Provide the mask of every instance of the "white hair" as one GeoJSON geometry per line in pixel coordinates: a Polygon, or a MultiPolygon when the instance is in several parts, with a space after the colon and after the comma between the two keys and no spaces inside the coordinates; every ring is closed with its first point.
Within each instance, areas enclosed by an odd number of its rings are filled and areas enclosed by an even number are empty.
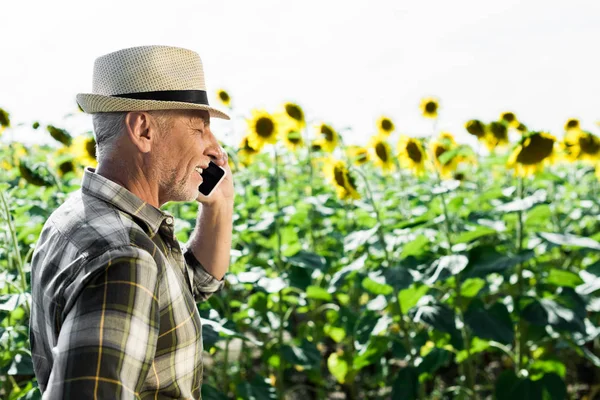
{"type": "Polygon", "coordinates": [[[124,130],[125,118],[128,112],[109,112],[107,113],[95,113],[92,117],[94,131],[96,138],[96,157],[99,163],[100,162],[105,159],[107,155],[113,153],[116,142],[116,140],[124,130]]]}
{"type": "MultiPolygon", "coordinates": [[[[105,112],[101,113],[96,113],[92,115],[93,127],[96,138],[96,157],[99,163],[108,157],[114,152],[118,138],[124,130],[125,124],[125,118],[128,112],[105,112]]],[[[169,121],[169,115],[168,110],[158,110],[156,111],[148,111],[157,121],[160,131],[164,132],[168,125],[169,121]]]]}

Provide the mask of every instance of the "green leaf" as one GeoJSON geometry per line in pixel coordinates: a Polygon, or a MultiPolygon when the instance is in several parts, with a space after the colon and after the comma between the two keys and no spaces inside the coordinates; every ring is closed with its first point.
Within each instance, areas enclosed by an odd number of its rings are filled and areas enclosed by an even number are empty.
{"type": "Polygon", "coordinates": [[[492,235],[498,233],[493,229],[482,226],[478,226],[475,230],[467,231],[462,233],[454,239],[454,244],[463,243],[468,243],[482,237],[492,235]]]}
{"type": "Polygon", "coordinates": [[[549,373],[544,375],[540,382],[543,388],[543,392],[544,399],[555,400],[562,400],[567,399],[567,388],[565,383],[563,379],[558,375],[554,373],[549,373]]]}
{"type": "Polygon", "coordinates": [[[471,346],[468,352],[466,349],[459,351],[456,355],[456,362],[460,364],[460,363],[464,362],[469,357],[469,353],[472,357],[472,355],[485,351],[491,347],[489,341],[481,339],[476,336],[472,338],[471,346]]]}
{"type": "Polygon", "coordinates": [[[500,375],[496,382],[495,393],[496,400],[543,400],[543,390],[542,385],[538,382],[533,382],[528,379],[521,379],[516,376],[513,370],[506,370],[500,374],[500,375]]]}
{"type": "Polygon", "coordinates": [[[435,303],[432,297],[420,304],[413,308],[412,307],[410,314],[416,323],[422,322],[433,327],[439,331],[454,334],[457,332],[455,321],[455,315],[454,311],[445,305],[440,303],[435,303]]]}
{"type": "Polygon", "coordinates": [[[358,352],[353,360],[353,370],[358,371],[366,366],[379,362],[383,356],[390,348],[390,341],[387,337],[379,336],[373,336],[366,345],[358,352]]]}
{"type": "Polygon", "coordinates": [[[426,284],[431,285],[444,280],[451,276],[457,275],[465,269],[469,261],[467,257],[463,255],[451,255],[447,256],[442,256],[429,267],[426,275],[430,275],[425,281],[426,284]]]}
{"type": "Polygon", "coordinates": [[[375,236],[380,226],[377,225],[371,229],[365,230],[355,231],[345,237],[344,242],[344,251],[351,251],[355,250],[359,247],[367,242],[371,237],[375,236]]]}
{"type": "Polygon", "coordinates": [[[413,284],[412,286],[406,289],[400,291],[398,295],[401,307],[402,313],[404,314],[408,313],[409,310],[416,305],[419,300],[426,294],[429,289],[429,287],[425,285],[413,284]]]}
{"type": "Polygon", "coordinates": [[[584,281],[576,274],[570,271],[566,270],[555,269],[551,269],[547,278],[546,279],[546,283],[552,284],[558,286],[569,287],[574,288],[584,283],[584,281]]]}
{"type": "Polygon", "coordinates": [[[486,308],[481,300],[477,299],[472,301],[468,309],[465,314],[465,324],[469,326],[475,335],[481,338],[496,341],[505,344],[510,344],[514,339],[514,327],[508,310],[503,303],[497,302],[486,308]]]}
{"type": "Polygon", "coordinates": [[[306,297],[310,299],[320,300],[327,301],[327,302],[332,301],[332,296],[327,290],[317,286],[308,286],[306,289],[306,297]]]}
{"type": "Polygon", "coordinates": [[[532,379],[536,380],[545,374],[550,373],[554,373],[558,375],[562,378],[565,378],[566,374],[566,366],[561,362],[557,360],[536,360],[531,364],[530,368],[529,368],[532,374],[532,379]]]}
{"type": "Polygon", "coordinates": [[[522,199],[518,199],[513,201],[496,207],[495,211],[502,213],[509,213],[521,211],[525,211],[530,209],[537,204],[542,203],[546,201],[546,192],[542,190],[539,190],[532,195],[522,199]]]}
{"type": "Polygon", "coordinates": [[[526,262],[535,257],[535,252],[528,250],[516,255],[509,255],[498,252],[494,246],[479,246],[472,249],[469,254],[469,265],[464,274],[469,277],[479,277],[483,278],[492,273],[501,273],[515,266],[520,263],[526,262]]]}
{"type": "Polygon", "coordinates": [[[391,398],[395,400],[414,400],[418,398],[418,391],[419,387],[418,374],[416,368],[411,366],[400,369],[393,383],[391,398]]]}
{"type": "Polygon", "coordinates": [[[594,250],[600,250],[600,243],[590,238],[568,234],[561,234],[555,233],[543,232],[538,234],[540,237],[549,242],[556,245],[563,246],[579,247],[586,248],[594,250]]]}
{"type": "Polygon", "coordinates": [[[314,344],[306,339],[303,339],[300,347],[296,346],[284,345],[282,348],[282,355],[285,360],[294,365],[298,365],[306,369],[319,369],[321,361],[321,353],[314,344]]]}
{"type": "Polygon", "coordinates": [[[246,381],[240,382],[237,386],[237,394],[244,399],[255,400],[273,400],[277,399],[276,390],[270,385],[269,380],[257,374],[252,381],[246,381]]]}
{"type": "Polygon", "coordinates": [[[381,272],[371,272],[368,276],[362,280],[362,287],[369,292],[376,295],[382,295],[387,296],[393,292],[393,287],[385,283],[385,278],[379,274],[381,272]]]}
{"type": "Polygon", "coordinates": [[[344,339],[346,336],[346,332],[344,328],[332,326],[333,325],[326,324],[324,327],[324,333],[328,335],[337,343],[341,343],[344,339]]]}
{"type": "Polygon", "coordinates": [[[585,325],[583,321],[574,311],[559,304],[554,300],[545,298],[540,300],[535,299],[525,306],[520,314],[529,322],[535,325],[542,326],[549,325],[558,330],[574,332],[586,333],[585,325]]]}
{"type": "MultiPolygon", "coordinates": [[[[421,375],[425,374],[425,378],[430,376],[436,372],[440,368],[448,364],[451,359],[452,353],[447,350],[435,347],[424,357],[422,361],[418,366],[418,373],[421,377],[421,375]]],[[[422,382],[424,381],[421,379],[419,380],[422,382]]]]}
{"type": "Polygon", "coordinates": [[[345,379],[348,372],[348,363],[343,359],[336,353],[332,353],[329,357],[327,361],[327,365],[330,372],[336,379],[341,384],[345,383],[345,379]]]}
{"type": "Polygon", "coordinates": [[[335,292],[338,287],[348,278],[354,276],[357,271],[364,269],[364,265],[367,258],[367,254],[364,254],[350,264],[344,267],[335,273],[332,277],[329,287],[329,292],[335,292]]]}
{"type": "Polygon", "coordinates": [[[552,216],[552,212],[549,205],[545,204],[541,204],[536,206],[528,212],[526,217],[525,224],[529,226],[547,226],[549,221],[550,221],[552,216]]]}
{"type": "Polygon", "coordinates": [[[288,258],[287,261],[293,265],[311,270],[318,270],[325,271],[327,266],[324,257],[318,255],[314,253],[302,250],[297,253],[293,256],[288,258]]]}
{"type": "Polygon", "coordinates": [[[228,399],[226,395],[217,389],[210,385],[205,383],[203,383],[201,389],[201,396],[203,400],[226,400],[228,399]]]}
{"type": "Polygon", "coordinates": [[[34,375],[33,364],[32,360],[31,355],[28,350],[22,350],[21,353],[16,354],[7,372],[8,375],[34,375]]]}
{"type": "Polygon", "coordinates": [[[401,254],[401,258],[405,258],[411,256],[417,257],[421,255],[425,252],[427,247],[429,244],[429,239],[423,235],[418,235],[413,241],[406,244],[403,248],[401,254]]]}
{"type": "Polygon", "coordinates": [[[461,296],[468,298],[472,298],[476,296],[483,287],[485,287],[486,282],[482,279],[478,278],[469,278],[462,283],[461,290],[461,296]]]}

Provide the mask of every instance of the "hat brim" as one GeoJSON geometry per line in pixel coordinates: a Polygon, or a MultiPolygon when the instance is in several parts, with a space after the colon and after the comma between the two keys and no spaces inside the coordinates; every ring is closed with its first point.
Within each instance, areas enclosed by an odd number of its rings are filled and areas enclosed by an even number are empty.
{"type": "Polygon", "coordinates": [[[89,114],[105,112],[142,111],[162,110],[191,109],[203,110],[208,111],[211,117],[230,120],[230,117],[225,113],[208,105],[173,101],[147,100],[143,100],[123,98],[95,94],[81,93],[76,96],[77,102],[84,112],[89,114]]]}

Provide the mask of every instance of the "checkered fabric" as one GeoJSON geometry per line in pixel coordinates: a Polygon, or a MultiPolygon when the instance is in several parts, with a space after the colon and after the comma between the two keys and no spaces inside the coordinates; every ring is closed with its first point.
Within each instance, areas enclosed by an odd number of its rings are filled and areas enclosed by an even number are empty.
{"type": "Polygon", "coordinates": [[[30,321],[30,338],[35,373],[44,399],[199,399],[203,373],[201,321],[196,304],[222,289],[224,282],[210,275],[185,247],[180,245],[174,235],[173,217],[146,203],[121,186],[95,173],[94,169],[86,168],[80,190],[75,192],[51,216],[45,224],[33,255],[31,281],[33,303],[30,321]]]}

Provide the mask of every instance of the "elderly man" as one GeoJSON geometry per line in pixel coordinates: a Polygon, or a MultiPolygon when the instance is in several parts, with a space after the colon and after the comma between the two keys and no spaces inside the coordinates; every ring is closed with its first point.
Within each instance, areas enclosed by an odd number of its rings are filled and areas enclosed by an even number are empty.
{"type": "Polygon", "coordinates": [[[93,94],[78,94],[77,101],[84,111],[92,114],[97,144],[98,168],[85,170],[81,188],[53,213],[44,226],[33,257],[31,275],[33,304],[30,323],[30,337],[35,371],[44,399],[199,399],[203,373],[201,323],[196,304],[222,288],[230,257],[234,187],[226,155],[211,130],[209,117],[230,118],[208,105],[201,59],[196,53],[185,49],[163,46],[145,46],[121,50],[98,58],[94,66],[93,94]],[[159,209],[167,201],[194,201],[201,203],[196,228],[183,250],[175,236],[173,217],[159,209]],[[203,171],[211,160],[226,170],[226,177],[208,197],[198,193],[203,171]]]}

